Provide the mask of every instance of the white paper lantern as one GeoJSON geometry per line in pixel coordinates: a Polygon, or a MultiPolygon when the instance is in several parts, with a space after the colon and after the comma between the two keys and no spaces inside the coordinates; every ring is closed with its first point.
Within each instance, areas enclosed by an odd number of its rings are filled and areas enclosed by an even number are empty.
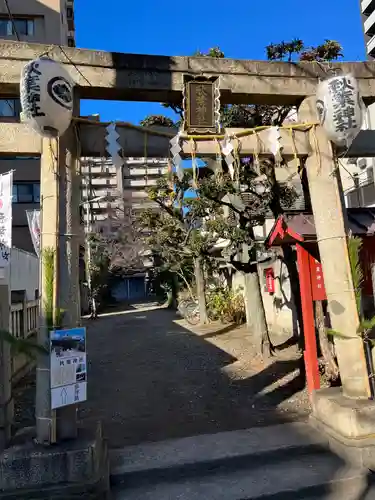
{"type": "Polygon", "coordinates": [[[338,146],[344,146],[349,147],[361,129],[364,117],[363,108],[363,104],[360,95],[357,80],[350,74],[344,74],[346,75],[334,76],[319,83],[316,95],[316,105],[320,123],[324,129],[329,139],[338,146]]]}
{"type": "Polygon", "coordinates": [[[54,137],[62,135],[67,129],[71,123],[73,108],[73,88],[74,84],[66,70],[58,63],[48,58],[43,57],[38,59],[30,61],[23,69],[21,74],[20,89],[20,97],[22,110],[21,117],[22,121],[29,124],[36,132],[45,137],[54,137]]]}

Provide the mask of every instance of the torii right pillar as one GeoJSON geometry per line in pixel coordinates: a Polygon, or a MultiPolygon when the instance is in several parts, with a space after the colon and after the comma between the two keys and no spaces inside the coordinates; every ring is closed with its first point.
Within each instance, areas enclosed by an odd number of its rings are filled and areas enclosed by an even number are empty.
{"type": "MultiPolygon", "coordinates": [[[[315,391],[312,397],[313,407],[312,422],[332,437],[332,441],[336,448],[342,446],[346,449],[350,448],[363,459],[362,453],[365,447],[369,458],[368,447],[370,440],[373,456],[368,467],[375,471],[375,403],[369,400],[370,388],[363,343],[357,332],[359,321],[348,252],[346,222],[346,214],[339,173],[334,161],[332,148],[322,128],[318,126],[309,130],[311,150],[305,165],[308,181],[320,255],[324,276],[329,312],[332,328],[347,338],[335,337],[334,341],[343,388],[332,388],[315,391]]],[[[299,109],[299,122],[316,122],[317,118],[314,97],[307,97],[299,109]]]]}

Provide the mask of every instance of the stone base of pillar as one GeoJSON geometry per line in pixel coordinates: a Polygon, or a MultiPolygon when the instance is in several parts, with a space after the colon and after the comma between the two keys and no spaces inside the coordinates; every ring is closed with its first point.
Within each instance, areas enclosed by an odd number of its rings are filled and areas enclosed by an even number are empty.
{"type": "Polygon", "coordinates": [[[9,500],[47,498],[51,500],[69,500],[78,499],[103,500],[109,498],[109,461],[106,443],[102,436],[101,428],[99,425],[96,434],[80,431],[77,439],[46,447],[34,443],[35,429],[23,429],[15,438],[10,447],[0,454],[0,499],[9,500]]]}
{"type": "Polygon", "coordinates": [[[310,418],[310,424],[325,435],[327,437],[329,445],[333,452],[356,465],[363,466],[375,472],[375,401],[363,399],[352,399],[344,396],[341,388],[330,388],[328,389],[322,389],[314,392],[312,398],[313,413],[310,418]]]}

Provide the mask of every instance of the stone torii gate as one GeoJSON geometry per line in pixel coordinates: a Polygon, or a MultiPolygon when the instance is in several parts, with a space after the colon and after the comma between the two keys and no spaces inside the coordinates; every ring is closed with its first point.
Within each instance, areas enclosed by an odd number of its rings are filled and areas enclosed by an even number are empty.
{"type": "MultiPolygon", "coordinates": [[[[323,76],[321,65],[314,63],[287,63],[187,57],[174,57],[122,54],[66,48],[63,54],[59,48],[13,42],[2,42],[0,60],[0,92],[4,95],[17,96],[20,71],[26,62],[47,52],[50,57],[65,65],[78,86],[79,99],[129,100],[180,103],[185,75],[220,76],[221,103],[273,104],[298,106],[300,123],[316,122],[314,95],[319,78],[323,76]]],[[[348,337],[344,340],[336,337],[335,342],[342,381],[342,392],[332,389],[318,392],[314,396],[313,413],[316,423],[341,442],[360,443],[373,438],[375,426],[375,404],[365,402],[369,395],[369,386],[361,339],[357,335],[358,317],[348,254],[344,211],[340,189],[340,184],[331,146],[322,129],[318,126],[294,131],[294,145],[290,133],[281,130],[282,156],[291,162],[297,156],[305,161],[332,326],[337,331],[348,337]]],[[[106,124],[98,125],[81,123],[77,120],[80,142],[71,130],[60,140],[59,164],[70,165],[74,171],[78,156],[102,156],[106,124]]],[[[0,154],[41,155],[43,166],[51,162],[51,156],[42,140],[21,123],[0,123],[0,154]]],[[[331,66],[345,72],[351,72],[358,80],[361,93],[367,105],[375,100],[375,63],[338,63],[331,66]]],[[[126,156],[144,156],[144,130],[119,126],[120,141],[126,156]]],[[[375,157],[374,131],[364,131],[359,134],[346,157],[375,157]]],[[[149,133],[147,143],[148,155],[154,157],[165,157],[168,153],[170,137],[155,136],[149,133]]],[[[263,145],[259,151],[259,140],[253,134],[241,139],[241,154],[271,155],[264,140],[260,141],[263,145]]],[[[196,155],[214,156],[218,150],[211,139],[196,141],[196,155]]],[[[185,136],[182,140],[182,153],[188,157],[192,151],[189,138],[185,136]]],[[[47,189],[49,180],[47,175],[42,181],[42,190],[47,189]]],[[[43,223],[48,224],[48,219],[43,216],[43,223]]]]}

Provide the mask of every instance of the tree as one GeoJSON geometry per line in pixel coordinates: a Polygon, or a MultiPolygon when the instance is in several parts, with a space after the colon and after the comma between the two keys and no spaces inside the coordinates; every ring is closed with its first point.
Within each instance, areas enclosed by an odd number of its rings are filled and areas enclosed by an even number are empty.
{"type": "MultiPolygon", "coordinates": [[[[236,171],[239,178],[234,182],[226,165],[222,163],[222,171],[216,175],[201,181],[197,189],[197,196],[196,205],[202,204],[209,208],[210,217],[206,221],[205,228],[211,235],[211,240],[221,238],[229,242],[223,251],[223,255],[230,266],[244,275],[245,285],[245,302],[247,317],[260,352],[264,355],[269,355],[273,350],[272,344],[269,338],[257,265],[259,261],[259,254],[263,249],[263,244],[256,239],[254,232],[254,227],[264,225],[273,195],[270,184],[264,172],[265,168],[263,164],[258,168],[257,164],[250,158],[244,163],[236,160],[236,171]]],[[[295,199],[295,191],[286,185],[279,189],[285,203],[291,205],[295,199]]]]}
{"type": "MultiPolygon", "coordinates": [[[[163,270],[167,269],[176,274],[189,290],[191,280],[189,275],[194,267],[201,323],[207,322],[203,269],[203,261],[210,258],[210,251],[216,239],[210,232],[202,231],[202,222],[210,210],[210,202],[198,204],[195,199],[189,199],[184,196],[191,187],[193,181],[192,172],[186,169],[183,177],[180,181],[175,174],[172,178],[164,177],[159,178],[156,185],[148,189],[149,198],[157,205],[157,209],[150,208],[141,212],[138,218],[138,223],[143,236],[143,242],[155,255],[157,266],[163,270]]],[[[176,287],[173,292],[177,292],[176,287]]]]}
{"type": "MultiPolygon", "coordinates": [[[[291,106],[243,105],[223,105],[221,109],[221,122],[224,127],[240,127],[249,128],[267,125],[282,125],[292,110],[291,106]]],[[[295,39],[289,42],[273,43],[266,47],[267,59],[271,61],[284,61],[288,62],[303,61],[313,61],[322,62],[336,60],[342,56],[342,47],[337,41],[327,40],[322,44],[315,47],[306,47],[301,39],[295,39]]],[[[268,160],[260,164],[260,171],[266,178],[269,191],[268,206],[274,218],[283,214],[285,210],[291,206],[291,201],[292,190],[286,190],[276,181],[275,162],[268,160]]],[[[289,272],[293,300],[297,310],[300,328],[302,332],[302,319],[299,284],[295,253],[291,247],[286,246],[283,250],[283,259],[289,272]]],[[[195,56],[221,58],[226,57],[219,47],[212,47],[207,53],[197,52],[195,56]]],[[[262,345],[265,341],[267,330],[264,315],[262,320],[259,316],[255,322],[259,327],[258,335],[262,338],[262,345]]],[[[230,201],[227,196],[224,203],[241,218],[237,204],[239,196],[232,196],[230,201]]],[[[179,116],[180,120],[184,118],[182,104],[178,105],[165,103],[163,106],[171,109],[179,116]]],[[[307,205],[309,199],[307,182],[302,166],[300,172],[307,205]]],[[[222,205],[226,194],[231,192],[224,189],[231,186],[227,181],[220,192],[222,205]]],[[[256,291],[254,288],[252,294],[258,304],[260,302],[260,290],[256,291]]],[[[254,281],[253,287],[259,287],[255,282],[255,272],[253,272],[254,281]]],[[[250,243],[250,248],[255,249],[255,244],[250,243]]],[[[303,341],[303,336],[300,336],[300,342],[303,341]]],[[[206,193],[209,193],[209,189],[205,189],[206,193]]],[[[254,258],[254,253],[249,261],[254,258]]],[[[248,221],[251,227],[252,222],[248,221]]]]}
{"type": "Polygon", "coordinates": [[[118,207],[108,211],[106,220],[97,222],[87,236],[88,256],[86,269],[88,281],[88,290],[90,298],[92,318],[96,318],[97,303],[111,298],[110,290],[112,285],[125,275],[144,270],[144,263],[143,259],[144,249],[140,236],[131,211],[126,208],[124,200],[119,199],[118,207]]]}
{"type": "Polygon", "coordinates": [[[176,123],[171,119],[162,115],[147,115],[142,121],[141,119],[140,125],[146,127],[157,126],[162,127],[166,127],[171,128],[176,126],[176,123]]]}
{"type": "Polygon", "coordinates": [[[125,207],[125,199],[119,203],[117,208],[108,211],[107,218],[104,222],[97,222],[90,236],[92,248],[95,254],[105,256],[108,261],[108,267],[110,271],[121,270],[124,272],[130,272],[139,270],[143,268],[143,257],[144,247],[137,222],[131,208],[125,207]]]}
{"type": "MultiPolygon", "coordinates": [[[[223,124],[228,127],[252,127],[268,125],[281,126],[293,109],[289,106],[237,105],[223,107],[223,124]]],[[[271,44],[266,47],[268,60],[291,62],[295,60],[320,62],[336,60],[343,55],[341,46],[337,41],[327,40],[322,44],[315,47],[306,48],[302,40],[296,39],[289,42],[282,42],[278,44],[271,44]]],[[[270,186],[271,194],[269,207],[275,219],[284,213],[286,208],[291,205],[283,200],[283,193],[276,179],[275,163],[267,160],[262,163],[263,172],[266,176],[270,186]]],[[[291,246],[283,246],[283,259],[289,275],[293,300],[296,308],[301,333],[303,330],[302,311],[300,297],[299,279],[296,261],[295,253],[291,246]]],[[[321,348],[325,361],[325,365],[331,367],[329,371],[332,375],[332,379],[336,377],[337,370],[335,368],[336,364],[332,353],[322,345],[324,341],[321,335],[321,348]]],[[[301,165],[300,174],[307,208],[310,208],[308,187],[305,173],[301,165]]],[[[301,349],[303,346],[303,334],[299,338],[301,349]]],[[[319,317],[318,323],[322,321],[319,317]]]]}

